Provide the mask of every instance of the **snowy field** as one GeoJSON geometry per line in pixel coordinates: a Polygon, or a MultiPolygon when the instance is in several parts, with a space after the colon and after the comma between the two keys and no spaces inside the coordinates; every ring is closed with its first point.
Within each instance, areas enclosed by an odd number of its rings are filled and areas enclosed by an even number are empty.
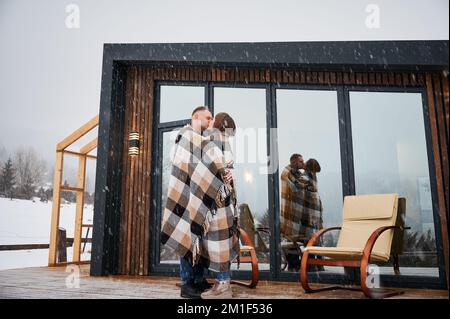
{"type": "MultiPolygon", "coordinates": [[[[49,244],[52,202],[42,203],[37,199],[34,201],[0,198],[0,245],[11,244],[49,244]]],[[[36,250],[0,251],[0,270],[9,269],[43,266],[47,266],[48,260],[48,249],[40,249],[36,250]]],[[[60,227],[67,229],[67,238],[72,238],[74,233],[75,213],[75,203],[61,204],[60,227]]],[[[439,276],[438,268],[401,267],[401,271],[403,275],[439,276]]],[[[92,224],[93,212],[93,205],[85,205],[84,216],[83,223],[92,224]]],[[[82,260],[90,260],[90,244],[87,244],[85,252],[81,256],[82,260]]],[[[381,267],[379,271],[383,274],[393,274],[393,267],[381,267]]],[[[343,273],[343,269],[339,267],[330,267],[327,271],[338,273],[343,273]]],[[[72,247],[67,248],[67,257],[68,261],[72,261],[72,247]]],[[[260,263],[260,270],[269,270],[269,264],[260,263]]],[[[250,269],[250,264],[242,264],[241,269],[250,269]]],[[[234,264],[232,270],[236,270],[234,264]]],[[[85,230],[82,235],[85,236],[85,230]]],[[[92,233],[88,235],[91,237],[92,233]]]]}
{"type": "MultiPolygon", "coordinates": [[[[47,203],[42,203],[36,198],[34,202],[30,200],[24,200],[0,198],[0,245],[15,244],[49,244],[52,204],[51,200],[47,203]]],[[[46,266],[48,261],[48,249],[40,249],[38,250],[0,251],[0,270],[40,266],[46,266]]],[[[75,203],[61,204],[60,223],[60,227],[66,229],[68,238],[73,238],[74,230],[76,207],[75,203]]],[[[93,212],[93,205],[85,205],[83,223],[88,224],[92,224],[93,212]]],[[[86,249],[81,258],[82,260],[86,260],[90,259],[90,244],[86,244],[86,249]]],[[[67,257],[68,261],[72,260],[72,248],[67,248],[67,257]]],[[[92,228],[89,235],[91,238],[92,228]]],[[[86,234],[84,229],[83,236],[86,234]]]]}

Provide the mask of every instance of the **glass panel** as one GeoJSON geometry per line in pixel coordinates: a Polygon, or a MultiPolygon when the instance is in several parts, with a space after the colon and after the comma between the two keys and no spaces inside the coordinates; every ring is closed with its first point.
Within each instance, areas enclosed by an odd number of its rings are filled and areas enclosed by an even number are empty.
{"type": "MultiPolygon", "coordinates": [[[[406,224],[413,228],[406,232],[403,245],[404,251],[400,258],[401,273],[405,275],[438,276],[435,232],[433,218],[432,203],[422,101],[421,93],[355,92],[350,92],[350,99],[356,194],[383,193],[390,193],[395,192],[406,199],[406,224]]],[[[382,267],[380,272],[394,274],[393,267],[382,267]]]]}
{"type": "Polygon", "coordinates": [[[191,118],[191,113],[194,108],[205,104],[205,91],[204,87],[186,86],[166,86],[162,85],[160,88],[160,123],[181,120],[187,119],[191,118]]]}
{"type": "MultiPolygon", "coordinates": [[[[277,101],[278,142],[280,186],[280,215],[282,259],[281,268],[286,271],[298,271],[300,264],[299,251],[311,234],[321,228],[320,222],[314,222],[322,215],[323,222],[322,227],[340,226],[342,213],[342,186],[340,148],[338,120],[337,91],[320,90],[300,90],[280,89],[276,91],[277,101]],[[301,154],[305,163],[309,159],[316,159],[320,165],[321,171],[316,174],[318,192],[304,191],[300,185],[311,185],[311,181],[303,169],[299,171],[287,167],[290,163],[290,158],[293,153],[301,154]],[[306,210],[309,202],[313,203],[313,210],[306,210]],[[284,177],[292,178],[293,184],[284,177]],[[320,207],[320,201],[323,208],[321,214],[320,207]],[[284,185],[285,193],[281,194],[284,185]],[[313,202],[307,199],[316,198],[313,202]]],[[[331,232],[325,235],[323,244],[327,246],[335,245],[338,233],[331,232]]],[[[335,267],[326,267],[326,271],[343,271],[335,267]]],[[[317,271],[323,271],[323,268],[316,268],[317,271]]]]}
{"type": "MultiPolygon", "coordinates": [[[[236,135],[232,140],[235,168],[233,174],[236,184],[238,205],[240,209],[240,226],[249,233],[255,244],[258,256],[260,270],[270,270],[269,249],[270,245],[269,241],[270,237],[268,230],[269,225],[267,159],[267,135],[266,112],[266,89],[244,88],[214,88],[214,113],[226,112],[233,118],[237,127],[236,135]]],[[[250,264],[241,263],[240,270],[251,270],[250,264]]],[[[232,264],[232,269],[236,269],[236,265],[232,264]]]]}
{"type": "MultiPolygon", "coordinates": [[[[161,193],[161,219],[166,204],[169,181],[169,178],[171,174],[172,159],[173,153],[175,149],[175,140],[178,133],[180,129],[176,129],[172,131],[163,132],[162,137],[162,161],[161,168],[162,172],[161,193]]],[[[165,245],[160,244],[160,262],[163,263],[179,264],[179,257],[172,249],[165,245]]]]}

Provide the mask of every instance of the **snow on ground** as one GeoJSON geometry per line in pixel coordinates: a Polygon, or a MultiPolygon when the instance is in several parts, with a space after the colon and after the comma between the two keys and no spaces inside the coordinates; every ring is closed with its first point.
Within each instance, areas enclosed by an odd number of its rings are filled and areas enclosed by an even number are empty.
{"type": "MultiPolygon", "coordinates": [[[[37,199],[34,201],[0,198],[0,245],[11,244],[30,244],[34,243],[49,244],[52,202],[42,203],[37,199]]],[[[46,266],[48,262],[48,249],[41,249],[37,250],[5,251],[0,251],[0,270],[41,266],[46,266]]],[[[60,222],[60,226],[66,229],[68,238],[73,237],[73,233],[75,220],[75,203],[61,204],[60,222]]],[[[438,268],[401,267],[402,274],[407,275],[438,276],[438,268]]],[[[83,223],[92,224],[93,212],[93,205],[85,205],[84,216],[83,223]]],[[[90,244],[87,244],[85,252],[81,257],[82,260],[90,260],[90,244]]],[[[393,267],[381,267],[379,271],[383,274],[393,274],[393,267]]],[[[67,248],[67,257],[68,261],[72,261],[72,248],[67,248]]],[[[343,269],[338,267],[333,267],[329,269],[332,272],[343,273],[343,269]]],[[[265,270],[269,270],[269,265],[260,263],[260,269],[265,270]]],[[[243,270],[248,265],[242,264],[243,270]]],[[[91,237],[92,231],[88,236],[91,237]]]]}
{"type": "MultiPolygon", "coordinates": [[[[15,244],[49,244],[52,205],[52,201],[46,203],[40,202],[38,198],[33,201],[29,200],[24,200],[0,198],[0,245],[15,244]]],[[[47,266],[48,256],[48,249],[40,249],[38,250],[4,251],[0,251],[0,270],[7,269],[41,266],[47,266]]],[[[75,220],[76,207],[75,203],[61,204],[60,221],[60,227],[66,229],[68,238],[73,237],[75,220]]],[[[93,205],[85,205],[83,223],[92,224],[93,212],[93,205]]],[[[82,260],[89,259],[90,244],[87,244],[85,252],[82,256],[82,260]]],[[[67,255],[68,261],[72,260],[72,248],[67,248],[67,255]]],[[[90,238],[93,230],[91,228],[89,236],[90,238]]],[[[83,230],[84,237],[86,230],[83,230]]]]}

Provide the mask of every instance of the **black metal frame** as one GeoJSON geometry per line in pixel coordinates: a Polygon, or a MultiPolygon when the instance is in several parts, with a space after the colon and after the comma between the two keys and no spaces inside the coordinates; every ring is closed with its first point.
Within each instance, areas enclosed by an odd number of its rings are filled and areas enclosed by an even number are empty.
{"type": "MultiPolygon", "coordinates": [[[[117,274],[118,268],[118,240],[120,217],[123,132],[124,128],[126,68],[131,65],[176,66],[220,66],[292,69],[302,69],[306,71],[412,71],[437,71],[448,70],[448,41],[346,41],[342,42],[296,42],[274,43],[195,43],[141,44],[105,44],[104,48],[101,92],[95,206],[91,269],[91,275],[117,274]]],[[[446,284],[430,282],[430,278],[408,278],[404,275],[401,281],[397,278],[390,284],[417,287],[424,286],[442,288],[446,284]]],[[[277,84],[271,83],[267,99],[270,105],[267,123],[276,123],[276,89],[277,84]]],[[[435,215],[436,234],[438,247],[442,252],[442,241],[439,220],[435,215]]],[[[350,123],[339,121],[340,141],[350,128],[350,123]]],[[[426,127],[428,155],[434,156],[431,150],[429,123],[425,123],[426,127]]],[[[338,89],[338,105],[345,105],[344,87],[338,89]]],[[[272,193],[269,205],[279,206],[278,194],[272,193]]],[[[343,181],[343,193],[352,193],[351,183],[343,181]]],[[[206,105],[212,105],[212,86],[207,84],[208,100],[206,105]]],[[[351,159],[352,151],[341,146],[341,155],[351,159]]],[[[354,169],[342,160],[342,170],[351,173],[354,169]]],[[[278,182],[278,170],[269,180],[269,186],[278,182]]],[[[270,277],[280,280],[293,280],[282,273],[277,279],[273,272],[270,277]]],[[[339,118],[344,120],[347,116],[345,108],[339,108],[339,118]]],[[[273,217],[271,231],[279,228],[279,224],[273,217]]],[[[434,174],[430,174],[432,185],[435,190],[436,182],[434,174]]],[[[434,168],[434,163],[429,157],[430,170],[434,168]]],[[[151,229],[150,238],[154,239],[155,229],[151,229]]],[[[279,259],[279,251],[275,251],[272,255],[279,259]]],[[[207,83],[199,81],[184,81],[188,83],[207,83]]],[[[445,281],[440,270],[441,281],[445,281]]],[[[328,278],[332,282],[339,278],[328,278]]],[[[435,194],[432,200],[436,206],[435,194]]],[[[151,188],[155,187],[155,178],[151,188]]],[[[424,108],[427,101],[424,97],[424,108]]],[[[280,266],[276,262],[275,269],[280,266]]],[[[325,273],[320,277],[325,278],[325,273]]]]}
{"type": "Polygon", "coordinates": [[[110,60],[104,56],[103,66],[104,72],[102,82],[110,84],[103,86],[100,99],[110,107],[100,108],[100,117],[98,133],[96,182],[92,243],[92,253],[90,274],[94,276],[114,274],[118,272],[120,219],[122,172],[122,158],[124,140],[125,96],[127,71],[125,65],[110,60]]]}

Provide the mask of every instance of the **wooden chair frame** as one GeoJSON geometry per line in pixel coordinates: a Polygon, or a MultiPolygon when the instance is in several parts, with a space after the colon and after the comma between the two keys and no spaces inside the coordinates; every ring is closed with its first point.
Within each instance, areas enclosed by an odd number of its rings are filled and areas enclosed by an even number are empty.
{"type": "Polygon", "coordinates": [[[241,227],[240,232],[240,237],[245,246],[240,246],[240,254],[249,252],[250,256],[245,256],[239,255],[240,263],[251,263],[252,269],[252,274],[251,281],[247,282],[236,280],[231,280],[231,283],[241,285],[250,288],[255,288],[259,281],[259,274],[258,261],[255,249],[253,242],[245,230],[244,231],[241,227]]]}
{"type": "MultiPolygon", "coordinates": [[[[398,230],[403,230],[410,229],[410,227],[395,226],[384,226],[377,229],[371,234],[364,247],[363,254],[360,260],[345,260],[333,259],[329,260],[325,259],[309,259],[309,252],[306,250],[303,254],[301,262],[300,281],[305,292],[310,293],[338,289],[361,290],[368,298],[384,298],[405,293],[402,291],[392,291],[376,288],[369,288],[367,285],[367,267],[370,261],[372,250],[379,236],[384,232],[391,229],[398,230]],[[360,268],[360,288],[337,286],[331,286],[322,288],[314,289],[311,288],[308,282],[308,272],[307,274],[308,265],[338,266],[360,268]]],[[[331,227],[329,228],[323,229],[313,235],[308,242],[307,247],[314,246],[315,243],[326,233],[333,230],[340,230],[342,227],[331,227]]],[[[394,264],[394,269],[399,266],[394,264]]],[[[398,258],[396,262],[398,263],[398,258]]]]}

